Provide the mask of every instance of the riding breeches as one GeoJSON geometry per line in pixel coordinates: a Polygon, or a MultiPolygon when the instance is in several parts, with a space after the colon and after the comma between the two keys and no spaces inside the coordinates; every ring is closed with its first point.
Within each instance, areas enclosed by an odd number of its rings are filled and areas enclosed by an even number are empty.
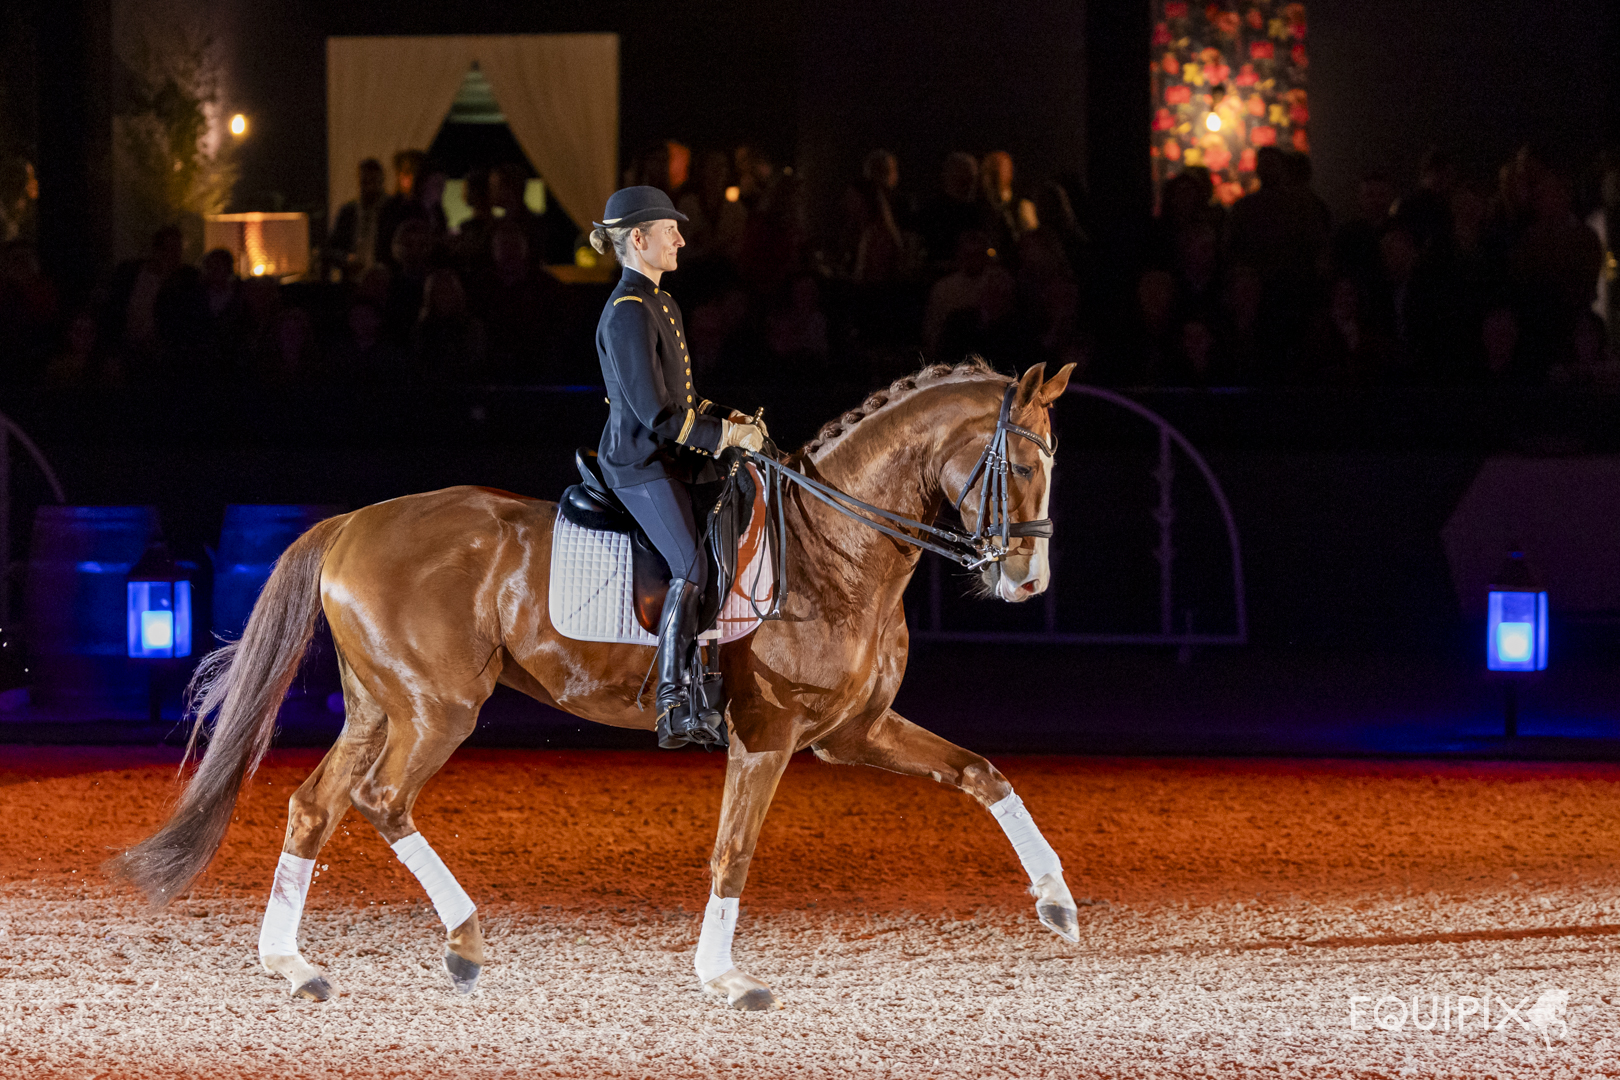
{"type": "Polygon", "coordinates": [[[666,477],[631,486],[614,488],[614,492],[668,564],[673,577],[682,578],[697,585],[700,597],[707,583],[708,560],[701,549],[693,508],[693,494],[688,486],[680,481],[666,477]]]}

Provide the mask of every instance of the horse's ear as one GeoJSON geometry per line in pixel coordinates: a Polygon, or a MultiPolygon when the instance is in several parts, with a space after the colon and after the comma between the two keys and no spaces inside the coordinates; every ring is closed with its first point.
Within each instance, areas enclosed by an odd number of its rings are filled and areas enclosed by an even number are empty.
{"type": "Polygon", "coordinates": [[[1049,406],[1063,394],[1076,364],[1072,362],[1062,367],[1053,377],[1045,382],[1040,388],[1037,395],[1037,403],[1044,407],[1049,406]]]}
{"type": "Polygon", "coordinates": [[[1041,388],[1044,376],[1044,363],[1037,363],[1029,368],[1020,379],[1014,401],[1015,406],[1022,406],[1033,401],[1041,388]]]}

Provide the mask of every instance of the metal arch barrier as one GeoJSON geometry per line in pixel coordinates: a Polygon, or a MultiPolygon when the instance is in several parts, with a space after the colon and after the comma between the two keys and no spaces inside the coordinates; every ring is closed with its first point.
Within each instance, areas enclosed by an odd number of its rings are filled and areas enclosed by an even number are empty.
{"type": "MultiPolygon", "coordinates": [[[[1160,632],[1151,634],[1069,633],[1051,629],[1041,632],[951,631],[940,628],[941,583],[937,559],[931,570],[930,592],[933,615],[931,628],[913,628],[912,637],[921,640],[980,643],[1039,644],[1166,645],[1186,647],[1204,645],[1243,645],[1248,643],[1247,608],[1239,531],[1227,496],[1209,464],[1188,439],[1161,415],[1119,393],[1095,386],[1070,384],[1065,393],[1094,397],[1132,412],[1155,426],[1159,435],[1159,461],[1152,474],[1159,484],[1159,502],[1152,514],[1159,527],[1159,547],[1153,552],[1160,568],[1160,632]],[[1227,634],[1176,632],[1173,623],[1173,559],[1172,529],[1175,518],[1173,498],[1174,448],[1179,446],[1199,470],[1223,518],[1230,547],[1236,632],[1227,634]]],[[[1055,607],[1048,606],[1048,627],[1055,621],[1055,607]]]]}
{"type": "Polygon", "coordinates": [[[0,565],[6,572],[0,576],[0,625],[9,624],[11,613],[10,564],[11,542],[11,440],[15,439],[29,454],[44,475],[58,503],[66,503],[64,489],[45,456],[24,430],[7,416],[0,414],[0,565]]]}

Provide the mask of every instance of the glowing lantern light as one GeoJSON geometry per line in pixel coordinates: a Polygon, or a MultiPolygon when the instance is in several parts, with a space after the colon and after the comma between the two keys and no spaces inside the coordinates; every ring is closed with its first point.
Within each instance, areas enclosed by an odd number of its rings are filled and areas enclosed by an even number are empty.
{"type": "Polygon", "coordinates": [[[1212,111],[1206,117],[1205,124],[1209,131],[1214,132],[1219,132],[1222,127],[1222,121],[1219,115],[1212,111]]]}
{"type": "Polygon", "coordinates": [[[238,138],[244,137],[247,131],[248,125],[247,119],[244,114],[238,113],[230,117],[229,125],[229,129],[232,135],[238,138]]]}
{"type": "Polygon", "coordinates": [[[1521,551],[1514,550],[1504,565],[1488,591],[1487,620],[1487,668],[1492,671],[1529,672],[1544,670],[1547,666],[1547,594],[1527,564],[1521,551]]]}
{"type": "Polygon", "coordinates": [[[127,579],[127,656],[141,659],[166,659],[190,656],[192,627],[191,583],[183,571],[170,556],[166,545],[159,541],[150,545],[127,579]]]}
{"type": "Polygon", "coordinates": [[[741,193],[740,187],[736,185],[732,185],[725,188],[724,196],[727,202],[739,202],[741,193]]]}

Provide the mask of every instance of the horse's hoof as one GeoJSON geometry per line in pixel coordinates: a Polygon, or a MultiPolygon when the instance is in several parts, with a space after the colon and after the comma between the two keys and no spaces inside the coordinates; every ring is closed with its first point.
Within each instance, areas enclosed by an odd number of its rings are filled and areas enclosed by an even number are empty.
{"type": "Polygon", "coordinates": [[[1042,903],[1037,905],[1037,913],[1040,923],[1070,943],[1079,943],[1077,909],[1054,903],[1042,903]]]}
{"type": "Polygon", "coordinates": [[[780,1007],[770,989],[760,988],[745,992],[738,998],[729,1002],[731,1008],[740,1011],[766,1011],[780,1007]]]}
{"type": "Polygon", "coordinates": [[[725,999],[730,1008],[740,1011],[766,1011],[782,1007],[768,986],[734,968],[705,984],[704,989],[707,994],[725,999]]]}
{"type": "Polygon", "coordinates": [[[483,966],[473,962],[447,949],[444,959],[445,967],[456,992],[461,995],[469,995],[474,991],[483,966]]]}
{"type": "Polygon", "coordinates": [[[302,983],[294,989],[291,996],[295,999],[302,999],[315,1002],[323,1002],[329,1000],[333,993],[331,985],[323,976],[317,976],[302,983]]]}

